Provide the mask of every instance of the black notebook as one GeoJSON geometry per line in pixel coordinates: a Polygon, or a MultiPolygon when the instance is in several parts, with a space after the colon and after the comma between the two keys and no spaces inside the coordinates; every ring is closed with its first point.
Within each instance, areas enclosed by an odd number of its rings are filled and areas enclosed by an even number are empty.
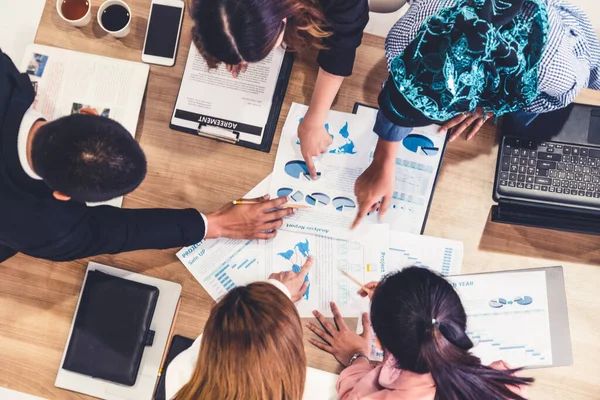
{"type": "Polygon", "coordinates": [[[149,329],[160,292],[156,287],[117,277],[98,271],[89,271],[88,273],[62,368],[74,372],[124,385],[131,386],[135,384],[145,346],[152,345],[154,332],[149,329]]]}

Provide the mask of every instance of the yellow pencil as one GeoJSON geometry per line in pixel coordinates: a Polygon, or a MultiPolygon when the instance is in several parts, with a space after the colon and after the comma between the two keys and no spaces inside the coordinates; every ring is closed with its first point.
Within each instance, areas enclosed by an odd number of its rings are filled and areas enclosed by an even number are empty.
{"type": "MultiPolygon", "coordinates": [[[[239,199],[232,201],[233,205],[246,205],[259,204],[263,202],[263,200],[255,200],[239,199]]],[[[311,207],[307,205],[297,204],[293,204],[287,203],[280,206],[278,207],[281,208],[288,208],[303,209],[307,209],[311,207]]]]}
{"type": "Polygon", "coordinates": [[[363,285],[365,284],[363,284],[351,275],[345,271],[338,267],[338,270],[344,275],[358,285],[364,291],[369,295],[371,294],[371,289],[368,288],[363,285]]]}

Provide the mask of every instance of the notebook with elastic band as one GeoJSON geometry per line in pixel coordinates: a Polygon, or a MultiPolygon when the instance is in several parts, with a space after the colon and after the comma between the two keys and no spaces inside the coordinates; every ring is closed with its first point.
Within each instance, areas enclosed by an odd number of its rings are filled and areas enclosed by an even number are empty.
{"type": "Polygon", "coordinates": [[[154,333],[150,328],[160,292],[157,287],[122,278],[98,271],[90,270],[88,274],[83,291],[62,368],[66,370],[124,385],[131,386],[135,384],[145,347],[153,345],[154,333]]]}

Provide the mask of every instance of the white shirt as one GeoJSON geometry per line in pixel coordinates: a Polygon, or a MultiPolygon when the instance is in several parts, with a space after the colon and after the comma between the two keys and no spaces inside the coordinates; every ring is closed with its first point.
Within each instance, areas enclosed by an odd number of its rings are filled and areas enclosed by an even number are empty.
{"type": "Polygon", "coordinates": [[[31,129],[36,122],[40,120],[44,120],[44,117],[38,112],[30,108],[26,112],[21,122],[18,134],[18,157],[21,165],[25,173],[31,178],[37,180],[43,180],[40,176],[36,174],[32,167],[29,164],[27,154],[27,143],[31,129]]]}

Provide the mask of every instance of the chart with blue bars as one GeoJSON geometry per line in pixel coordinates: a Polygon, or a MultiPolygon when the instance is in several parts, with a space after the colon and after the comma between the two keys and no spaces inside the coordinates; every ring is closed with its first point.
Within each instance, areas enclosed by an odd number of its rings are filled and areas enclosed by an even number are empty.
{"type": "Polygon", "coordinates": [[[473,353],[482,358],[487,358],[481,362],[492,362],[496,360],[509,360],[514,364],[520,366],[528,366],[545,365],[551,363],[551,355],[540,348],[544,346],[532,337],[521,337],[513,335],[504,339],[496,337],[482,328],[481,330],[467,330],[467,334],[474,344],[473,353]]]}
{"type": "Polygon", "coordinates": [[[228,291],[236,287],[236,282],[230,277],[230,272],[245,269],[249,269],[256,261],[255,257],[252,259],[246,259],[242,261],[237,264],[226,263],[223,265],[221,267],[214,276],[223,287],[228,291]]]}
{"type": "Polygon", "coordinates": [[[437,254],[427,254],[424,252],[420,254],[412,253],[404,248],[396,248],[390,247],[390,260],[394,263],[393,268],[399,263],[403,266],[416,266],[434,270],[445,276],[447,276],[455,273],[454,269],[456,264],[455,256],[455,249],[451,247],[445,247],[441,253],[437,254]]]}

